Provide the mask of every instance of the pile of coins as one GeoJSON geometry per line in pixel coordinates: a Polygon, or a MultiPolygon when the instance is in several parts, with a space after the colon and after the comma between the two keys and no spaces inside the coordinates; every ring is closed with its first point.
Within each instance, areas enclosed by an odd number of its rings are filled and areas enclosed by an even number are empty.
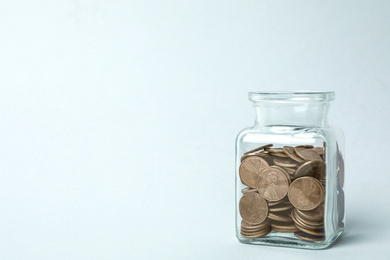
{"type": "Polygon", "coordinates": [[[242,218],[241,227],[241,234],[248,238],[258,238],[266,236],[273,230],[279,232],[294,232],[295,236],[301,239],[309,241],[319,241],[324,239],[324,205],[326,173],[326,166],[324,160],[324,147],[314,147],[310,145],[302,145],[294,147],[288,146],[281,148],[271,148],[273,144],[268,144],[247,152],[242,156],[239,171],[241,182],[248,187],[242,190],[243,195],[239,203],[239,210],[242,218]]]}

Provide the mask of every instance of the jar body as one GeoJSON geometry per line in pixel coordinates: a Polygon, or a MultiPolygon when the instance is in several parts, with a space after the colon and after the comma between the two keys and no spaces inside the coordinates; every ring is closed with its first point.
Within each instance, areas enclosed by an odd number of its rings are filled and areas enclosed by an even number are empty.
{"type": "MultiPolygon", "coordinates": [[[[237,136],[236,144],[236,236],[240,242],[251,244],[257,244],[314,249],[320,249],[328,247],[342,234],[345,228],[344,187],[344,141],[341,131],[327,125],[327,121],[320,117],[326,117],[326,113],[320,112],[313,116],[313,107],[309,105],[313,100],[292,102],[290,97],[287,101],[256,101],[255,105],[258,117],[254,126],[242,130],[237,136]],[[272,114],[271,120],[264,120],[260,117],[265,118],[272,114]],[[287,103],[289,107],[280,109],[287,103]],[[287,109],[291,115],[286,116],[287,109]]],[[[314,102],[315,106],[327,110],[326,102],[314,102]]]]}

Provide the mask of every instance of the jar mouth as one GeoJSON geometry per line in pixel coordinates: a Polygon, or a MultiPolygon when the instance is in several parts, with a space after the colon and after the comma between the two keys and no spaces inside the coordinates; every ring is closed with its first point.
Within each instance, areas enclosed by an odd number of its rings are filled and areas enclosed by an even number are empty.
{"type": "Polygon", "coordinates": [[[290,92],[284,91],[261,91],[257,92],[249,92],[248,99],[255,102],[258,101],[276,100],[283,101],[292,101],[296,102],[305,101],[333,101],[335,98],[335,91],[294,91],[290,92]]]}

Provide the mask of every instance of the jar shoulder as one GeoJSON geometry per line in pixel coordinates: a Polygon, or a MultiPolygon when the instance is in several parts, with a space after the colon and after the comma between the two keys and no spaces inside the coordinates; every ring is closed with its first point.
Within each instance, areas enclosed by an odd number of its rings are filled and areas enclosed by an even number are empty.
{"type": "Polygon", "coordinates": [[[339,145],[344,146],[344,135],[342,130],[338,126],[330,125],[325,127],[295,126],[270,126],[264,127],[254,126],[250,126],[243,129],[237,134],[236,139],[236,144],[252,140],[265,140],[269,138],[274,140],[277,139],[283,140],[287,138],[292,139],[314,139],[321,140],[326,143],[338,144],[339,145]]]}

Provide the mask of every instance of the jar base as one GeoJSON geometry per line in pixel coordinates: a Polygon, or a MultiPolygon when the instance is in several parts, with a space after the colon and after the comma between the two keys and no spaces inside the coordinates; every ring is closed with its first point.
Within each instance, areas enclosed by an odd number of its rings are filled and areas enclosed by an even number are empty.
{"type": "Polygon", "coordinates": [[[336,240],[340,238],[344,231],[344,228],[340,228],[332,237],[323,241],[305,241],[297,238],[293,233],[282,233],[274,231],[270,232],[266,237],[260,238],[250,239],[243,236],[239,233],[237,234],[237,238],[241,243],[248,244],[275,246],[283,247],[298,248],[316,250],[329,248],[336,240]]]}

